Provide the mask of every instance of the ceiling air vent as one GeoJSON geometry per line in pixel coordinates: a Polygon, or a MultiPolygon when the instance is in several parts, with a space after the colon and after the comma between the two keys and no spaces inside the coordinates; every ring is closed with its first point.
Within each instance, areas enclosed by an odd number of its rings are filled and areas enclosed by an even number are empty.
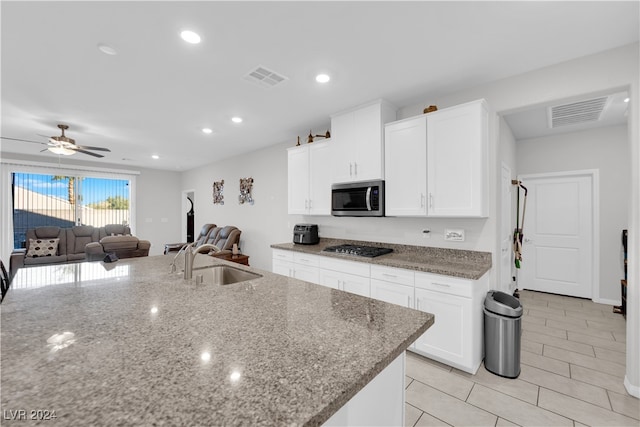
{"type": "Polygon", "coordinates": [[[263,66],[260,65],[248,72],[244,77],[244,79],[257,84],[263,87],[270,88],[280,84],[288,80],[288,78],[263,66]]]}
{"type": "Polygon", "coordinates": [[[563,126],[595,121],[599,120],[604,109],[607,104],[608,96],[567,104],[549,107],[548,112],[549,128],[555,128],[563,126]]]}

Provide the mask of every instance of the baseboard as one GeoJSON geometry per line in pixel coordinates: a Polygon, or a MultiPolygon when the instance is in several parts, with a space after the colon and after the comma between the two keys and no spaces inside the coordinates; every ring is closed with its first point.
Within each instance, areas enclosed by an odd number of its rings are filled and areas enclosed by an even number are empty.
{"type": "Polygon", "coordinates": [[[608,305],[617,306],[621,304],[621,300],[604,299],[600,298],[593,298],[593,300],[592,301],[596,303],[608,305]]]}
{"type": "Polygon", "coordinates": [[[640,386],[636,386],[632,385],[628,379],[628,376],[625,375],[624,381],[624,385],[628,393],[633,396],[637,398],[640,398],[640,386]]]}

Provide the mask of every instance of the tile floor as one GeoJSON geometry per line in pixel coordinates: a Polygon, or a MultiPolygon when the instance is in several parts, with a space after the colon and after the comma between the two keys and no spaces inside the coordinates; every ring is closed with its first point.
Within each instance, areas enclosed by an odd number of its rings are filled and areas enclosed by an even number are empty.
{"type": "Polygon", "coordinates": [[[612,307],[577,298],[521,290],[520,296],[524,311],[522,324],[521,375],[516,379],[505,379],[489,373],[483,366],[473,375],[408,352],[406,369],[407,379],[405,421],[406,426],[584,426],[640,426],[640,400],[628,395],[623,384],[625,372],[625,320],[621,315],[612,313],[612,307]]]}

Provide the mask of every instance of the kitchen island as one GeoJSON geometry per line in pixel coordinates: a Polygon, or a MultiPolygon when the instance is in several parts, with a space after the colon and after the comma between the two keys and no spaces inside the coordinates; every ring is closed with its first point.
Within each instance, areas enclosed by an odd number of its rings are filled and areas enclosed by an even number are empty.
{"type": "Polygon", "coordinates": [[[226,285],[199,284],[197,271],[192,280],[184,280],[180,271],[170,274],[171,255],[121,260],[109,265],[100,262],[20,268],[1,306],[1,376],[3,424],[12,419],[24,426],[34,410],[37,417],[56,412],[52,422],[61,425],[317,425],[330,420],[379,379],[389,366],[403,360],[404,350],[434,323],[433,315],[205,256],[197,256],[199,264],[221,264],[262,275],[257,279],[226,285]]]}

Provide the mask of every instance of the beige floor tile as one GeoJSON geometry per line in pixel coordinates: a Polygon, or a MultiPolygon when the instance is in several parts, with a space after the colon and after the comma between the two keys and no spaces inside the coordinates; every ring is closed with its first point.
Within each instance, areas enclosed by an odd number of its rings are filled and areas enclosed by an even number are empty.
{"type": "Polygon", "coordinates": [[[479,384],[521,400],[535,405],[537,401],[538,391],[538,386],[518,379],[510,379],[498,376],[486,370],[482,363],[476,374],[474,375],[455,369],[451,372],[473,381],[477,384],[479,384]]]}
{"type": "Polygon", "coordinates": [[[566,317],[573,318],[577,318],[587,320],[600,320],[605,319],[604,315],[600,310],[586,311],[576,311],[568,309],[565,309],[565,313],[566,317]]]}
{"type": "Polygon", "coordinates": [[[626,323],[624,319],[625,318],[615,319],[602,318],[597,320],[593,319],[587,319],[586,322],[589,328],[604,330],[604,331],[619,332],[625,333],[626,329],[626,323]]]}
{"type": "Polygon", "coordinates": [[[549,410],[587,425],[594,426],[638,426],[638,420],[608,410],[551,390],[541,388],[540,393],[538,406],[549,410]]]}
{"type": "Polygon", "coordinates": [[[497,416],[492,414],[437,390],[418,381],[414,381],[407,390],[406,395],[406,402],[414,406],[432,416],[454,426],[494,426],[497,420],[497,416]]]}
{"type": "Polygon", "coordinates": [[[405,427],[410,427],[414,426],[420,417],[423,413],[422,411],[415,407],[411,405],[405,403],[405,421],[404,423],[405,427]]]}
{"type": "Polygon", "coordinates": [[[521,298],[520,300],[522,305],[527,308],[542,307],[547,308],[549,303],[546,301],[542,300],[530,299],[531,298],[525,299],[521,298]]]}
{"type": "MultiPolygon", "coordinates": [[[[527,307],[530,311],[529,312],[530,315],[534,315],[538,317],[556,316],[566,316],[564,309],[559,309],[547,307],[537,306],[527,307]],[[534,314],[538,312],[539,314],[534,314]],[[540,314],[544,314],[542,316],[540,314]]],[[[524,304],[522,308],[525,308],[524,304]]]]}
{"type": "Polygon", "coordinates": [[[408,387],[413,380],[411,377],[407,376],[405,376],[405,390],[408,387]]]}
{"type": "Polygon", "coordinates": [[[623,383],[623,379],[601,372],[588,368],[583,367],[576,365],[571,365],[571,378],[580,381],[600,387],[618,393],[625,394],[626,390],[623,383]]]}
{"type": "Polygon", "coordinates": [[[496,424],[496,427],[503,427],[518,426],[518,424],[516,424],[502,418],[498,417],[498,420],[496,424]]]}
{"type": "Polygon", "coordinates": [[[635,419],[640,420],[640,400],[627,394],[626,391],[624,394],[620,394],[613,392],[608,392],[612,406],[613,410],[616,412],[635,419]]]}
{"type": "Polygon", "coordinates": [[[528,315],[523,315],[522,319],[523,323],[526,322],[533,324],[542,325],[546,325],[546,323],[547,319],[541,317],[537,317],[528,315]]]}
{"type": "Polygon", "coordinates": [[[438,390],[464,401],[468,396],[474,383],[471,381],[451,373],[429,363],[423,358],[413,357],[407,357],[406,364],[406,375],[414,379],[430,386],[438,390]]]}
{"type": "Polygon", "coordinates": [[[565,361],[569,363],[589,368],[623,378],[625,374],[625,366],[602,359],[581,354],[551,346],[544,345],[543,356],[565,361]]]}
{"type": "Polygon", "coordinates": [[[531,341],[553,346],[567,350],[595,357],[595,354],[592,346],[587,344],[567,340],[535,332],[524,330],[522,334],[522,338],[531,341]]]}
{"type": "MultiPolygon", "coordinates": [[[[554,328],[549,327],[538,324],[533,324],[523,320],[522,325],[522,330],[530,331],[552,336],[566,340],[567,338],[567,331],[565,330],[554,328]]],[[[613,339],[613,336],[610,337],[613,339]]]]}
{"type": "Polygon", "coordinates": [[[590,403],[607,409],[611,409],[610,403],[606,392],[603,388],[597,387],[592,385],[526,365],[521,365],[521,372],[519,378],[523,380],[539,386],[572,396],[590,403]]]}
{"type": "Polygon", "coordinates": [[[547,319],[552,319],[574,324],[586,327],[587,325],[587,320],[573,317],[568,317],[563,314],[555,314],[537,310],[535,309],[531,309],[527,312],[529,316],[541,317],[547,319]]]}
{"type": "Polygon", "coordinates": [[[614,337],[616,341],[626,343],[626,331],[624,332],[613,332],[614,337]]]}
{"type": "Polygon", "coordinates": [[[605,349],[598,347],[594,347],[595,354],[597,359],[602,359],[620,364],[626,366],[626,353],[623,353],[616,351],[605,349]]]}
{"type": "Polygon", "coordinates": [[[573,426],[573,422],[568,419],[530,404],[480,385],[476,385],[472,391],[467,402],[484,410],[507,420],[523,426],[573,426]]]}
{"type": "Polygon", "coordinates": [[[570,377],[569,363],[526,351],[521,351],[521,363],[561,375],[566,377],[570,377]]]}
{"type": "Polygon", "coordinates": [[[551,308],[565,310],[565,309],[572,310],[579,310],[584,309],[583,303],[581,299],[577,299],[573,301],[563,300],[565,301],[557,301],[559,302],[554,301],[548,302],[548,307],[551,308]]]}
{"type": "Polygon", "coordinates": [[[406,354],[408,358],[412,357],[432,365],[446,371],[451,371],[452,367],[444,364],[435,360],[433,360],[419,354],[408,351],[406,354]]]}
{"type": "Polygon", "coordinates": [[[624,353],[626,352],[626,344],[620,342],[604,339],[594,337],[580,333],[568,331],[568,340],[606,349],[617,351],[624,353]]]}
{"type": "Polygon", "coordinates": [[[429,414],[423,412],[420,418],[416,423],[415,427],[431,427],[448,426],[450,425],[439,419],[434,417],[429,414]]]}
{"type": "Polygon", "coordinates": [[[553,319],[547,319],[546,326],[553,328],[576,332],[595,337],[603,339],[608,339],[614,341],[614,337],[611,331],[607,331],[603,330],[586,327],[586,328],[582,325],[577,325],[570,323],[568,323],[553,319]]]}
{"type": "Polygon", "coordinates": [[[529,352],[542,355],[543,353],[543,344],[541,343],[530,341],[526,339],[523,337],[521,340],[521,350],[524,351],[529,351],[529,352]]]}

